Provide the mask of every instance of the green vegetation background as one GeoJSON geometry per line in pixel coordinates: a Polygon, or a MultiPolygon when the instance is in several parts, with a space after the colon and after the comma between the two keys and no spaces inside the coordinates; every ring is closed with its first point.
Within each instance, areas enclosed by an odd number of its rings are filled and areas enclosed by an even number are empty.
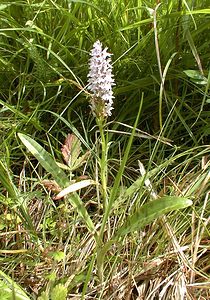
{"type": "MultiPolygon", "coordinates": [[[[188,298],[193,297],[209,299],[209,203],[208,199],[209,183],[209,152],[210,114],[209,82],[210,1],[192,1],[176,0],[163,1],[159,6],[159,1],[127,0],[78,1],[64,0],[25,0],[7,1],[1,0],[0,5],[0,145],[1,171],[0,202],[0,269],[23,287],[31,298],[35,299],[42,294],[43,299],[55,299],[57,285],[65,300],[67,291],[69,299],[141,299],[186,299],[181,297],[183,289],[188,298]],[[113,246],[106,256],[104,270],[105,278],[103,284],[97,278],[97,267],[94,263],[94,243],[92,237],[76,212],[68,203],[60,201],[53,201],[53,193],[43,185],[42,180],[49,179],[46,172],[32,155],[25,148],[16,134],[21,133],[26,134],[42,145],[57,161],[62,162],[61,147],[68,133],[73,133],[80,139],[82,155],[89,150],[92,154],[87,163],[74,172],[74,179],[81,180],[82,176],[96,180],[100,164],[97,154],[101,151],[95,120],[90,111],[86,87],[87,83],[89,52],[95,40],[99,40],[112,52],[113,70],[116,85],[113,115],[105,129],[111,141],[107,163],[110,191],[115,179],[138,113],[140,104],[143,98],[141,113],[121,181],[121,190],[126,189],[140,178],[139,161],[144,165],[157,195],[186,196],[193,200],[193,208],[168,214],[167,220],[174,232],[169,233],[159,221],[149,226],[138,234],[134,232],[119,245],[113,246]],[[175,237],[178,244],[176,251],[169,237],[170,234],[175,237]],[[14,200],[20,192],[22,201],[14,200]],[[174,289],[167,283],[173,279],[174,289]],[[175,284],[183,286],[181,291],[175,284]]],[[[109,239],[129,213],[140,204],[148,202],[150,198],[150,191],[141,182],[137,202],[132,191],[131,199],[116,203],[110,216],[105,238],[109,239]]],[[[98,198],[97,188],[90,187],[79,194],[96,227],[100,227],[103,213],[98,198]]],[[[4,295],[5,299],[14,299],[10,282],[10,287],[4,295]]],[[[2,282],[9,282],[2,274],[2,282]]]]}

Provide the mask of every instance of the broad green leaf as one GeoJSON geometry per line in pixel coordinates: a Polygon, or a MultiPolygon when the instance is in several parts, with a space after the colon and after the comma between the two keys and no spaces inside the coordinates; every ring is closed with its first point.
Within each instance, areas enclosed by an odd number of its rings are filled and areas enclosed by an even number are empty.
{"type": "Polygon", "coordinates": [[[202,75],[199,71],[193,70],[184,70],[186,71],[182,71],[190,78],[191,78],[191,80],[195,83],[203,85],[206,85],[208,81],[206,77],[202,75]]]}
{"type": "Polygon", "coordinates": [[[18,284],[13,281],[9,276],[4,273],[5,272],[0,271],[0,295],[2,300],[6,299],[11,300],[15,299],[18,300],[31,300],[18,284]]]}
{"type": "Polygon", "coordinates": [[[141,207],[134,213],[130,216],[127,219],[125,223],[119,230],[117,234],[118,238],[119,237],[123,236],[131,232],[133,232],[142,228],[146,225],[150,223],[154,220],[171,211],[179,209],[182,209],[191,205],[192,205],[192,201],[190,199],[182,197],[170,196],[165,196],[161,198],[150,202],[146,204],[141,207]]]}
{"type": "Polygon", "coordinates": [[[189,77],[193,79],[200,80],[202,80],[204,76],[200,74],[200,72],[196,70],[184,70],[183,72],[189,77]]]}
{"type": "Polygon", "coordinates": [[[50,173],[61,188],[62,188],[66,187],[69,183],[68,177],[66,175],[63,171],[64,170],[60,169],[55,160],[43,147],[31,138],[28,136],[21,133],[18,133],[19,138],[29,151],[33,154],[43,167],[46,171],[50,173]]]}

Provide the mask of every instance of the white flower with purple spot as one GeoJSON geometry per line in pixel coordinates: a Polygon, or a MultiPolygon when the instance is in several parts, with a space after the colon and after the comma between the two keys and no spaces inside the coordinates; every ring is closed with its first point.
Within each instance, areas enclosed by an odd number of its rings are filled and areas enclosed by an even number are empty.
{"type": "Polygon", "coordinates": [[[109,48],[102,49],[102,45],[100,41],[96,41],[93,46],[93,48],[91,51],[91,57],[89,61],[89,70],[88,77],[89,77],[88,81],[89,85],[88,88],[92,93],[90,104],[93,114],[97,117],[104,117],[111,116],[113,107],[113,100],[114,96],[113,95],[112,86],[115,85],[112,73],[111,56],[112,54],[108,53],[107,50],[109,48]]]}

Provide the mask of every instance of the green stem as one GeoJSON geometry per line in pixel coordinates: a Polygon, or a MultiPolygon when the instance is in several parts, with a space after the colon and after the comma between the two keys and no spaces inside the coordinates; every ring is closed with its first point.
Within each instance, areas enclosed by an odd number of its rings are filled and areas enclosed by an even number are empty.
{"type": "MultiPolygon", "coordinates": [[[[100,228],[98,239],[97,250],[97,264],[99,277],[102,283],[103,282],[104,264],[104,257],[106,253],[106,251],[112,243],[114,241],[110,241],[105,245],[107,245],[104,249],[103,244],[103,239],[105,228],[106,227],[113,204],[117,197],[117,193],[118,193],[121,180],[128,157],[132,144],[136,129],[139,119],[143,102],[143,99],[144,95],[142,92],[142,96],[140,104],[139,109],[133,129],[125,150],[125,153],[121,162],[120,167],[118,172],[112,189],[109,198],[109,200],[104,210],[101,227],[100,228]]],[[[105,157],[106,168],[107,166],[107,152],[106,150],[107,144],[104,137],[105,146],[104,151],[105,149],[105,157]]],[[[102,158],[103,156],[103,137],[102,139],[102,158]]],[[[102,133],[101,138],[104,133],[103,132],[103,127],[102,125],[101,130],[102,133]]],[[[100,170],[104,171],[102,168],[100,170]]]]}
{"type": "MultiPolygon", "coordinates": [[[[104,214],[106,211],[108,206],[107,189],[107,138],[105,137],[104,130],[104,121],[101,117],[96,119],[98,125],[101,139],[101,149],[102,151],[100,161],[100,174],[102,189],[103,208],[104,214]]],[[[97,266],[99,278],[102,284],[104,278],[103,273],[103,264],[100,259],[101,254],[101,250],[103,246],[103,235],[100,235],[97,240],[97,266]]]]}
{"type": "Polygon", "coordinates": [[[103,206],[104,211],[105,211],[108,203],[107,202],[107,142],[104,134],[103,125],[103,120],[101,119],[97,119],[97,121],[99,128],[101,138],[102,148],[102,152],[100,161],[101,175],[102,192],[103,206]]]}
{"type": "Polygon", "coordinates": [[[120,182],[123,175],[124,170],[128,157],[132,144],[135,132],[139,119],[143,102],[143,99],[144,95],[142,92],[142,96],[140,104],[139,109],[133,129],[130,137],[127,144],[125,151],[125,153],[121,162],[119,170],[115,179],[114,184],[109,197],[109,201],[105,211],[103,215],[102,223],[99,234],[99,240],[102,239],[109,215],[112,208],[113,204],[117,197],[117,193],[118,193],[120,182]]]}

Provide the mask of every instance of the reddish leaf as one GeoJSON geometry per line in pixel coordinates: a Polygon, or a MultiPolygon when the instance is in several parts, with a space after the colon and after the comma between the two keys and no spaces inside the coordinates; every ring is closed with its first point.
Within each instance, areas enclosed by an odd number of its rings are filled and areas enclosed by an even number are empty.
{"type": "Polygon", "coordinates": [[[61,191],[61,189],[57,183],[53,180],[43,180],[42,183],[47,189],[53,192],[56,192],[57,193],[61,191]]]}
{"type": "Polygon", "coordinates": [[[66,139],[61,149],[64,160],[70,168],[74,165],[81,151],[81,144],[78,138],[73,134],[68,134],[66,139]]]}

